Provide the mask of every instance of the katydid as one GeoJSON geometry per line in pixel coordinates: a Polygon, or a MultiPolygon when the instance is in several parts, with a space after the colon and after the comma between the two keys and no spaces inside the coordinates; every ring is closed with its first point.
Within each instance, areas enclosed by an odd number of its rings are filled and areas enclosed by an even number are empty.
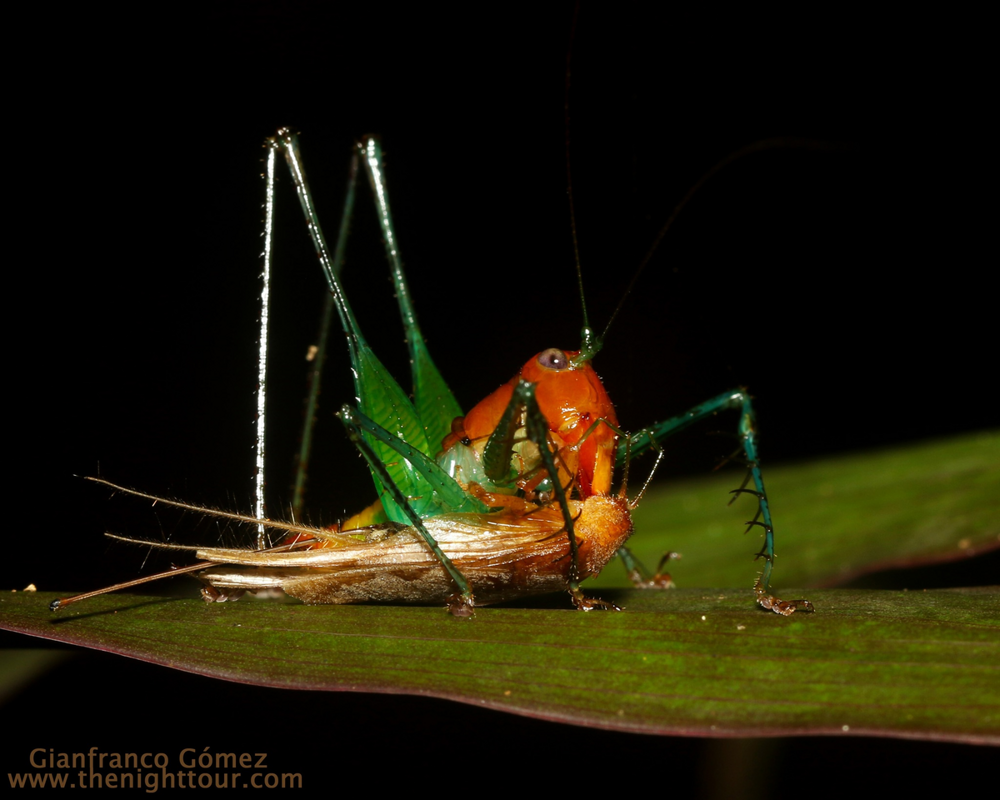
{"type": "MultiPolygon", "coordinates": [[[[812,608],[808,601],[782,602],[768,593],[774,550],[771,516],[758,461],[751,401],[744,389],[731,390],[680,415],[627,435],[620,429],[613,405],[591,364],[604,339],[593,335],[585,316],[583,341],[578,351],[548,348],[527,361],[518,374],[464,415],[429,354],[413,308],[390,210],[379,141],[371,137],[355,147],[336,248],[328,248],[312,199],[296,136],[286,128],[269,140],[265,259],[269,264],[275,158],[284,153],[350,352],[357,405],[343,405],[338,414],[351,440],[368,463],[379,497],[373,505],[334,528],[316,528],[264,519],[262,463],[258,465],[257,516],[220,515],[287,535],[282,543],[253,550],[167,547],[194,550],[201,562],[182,571],[199,572],[206,600],[230,600],[249,590],[279,589],[308,603],[394,602],[445,603],[455,616],[470,616],[476,606],[566,589],[578,610],[618,607],[583,595],[580,582],[601,571],[619,550],[637,586],[662,583],[641,579],[639,567],[624,546],[632,531],[631,511],[639,500],[626,497],[629,458],[659,446],[664,437],[720,410],[739,410],[739,435],[748,469],[747,478],[736,492],[755,495],[759,510],[749,526],[764,529],[764,568],[755,585],[757,600],[764,607],[785,615],[812,608]],[[365,169],[373,192],[410,353],[413,399],[387,371],[367,343],[338,277],[353,207],[359,163],[365,169]],[[619,491],[612,491],[614,469],[625,470],[619,491]]],[[[261,336],[261,421],[267,338],[266,297],[261,336]]],[[[307,453],[303,453],[296,493],[300,498],[307,453]]],[[[90,594],[52,603],[55,609],[90,594]]],[[[309,412],[303,443],[311,441],[309,412]]]]}

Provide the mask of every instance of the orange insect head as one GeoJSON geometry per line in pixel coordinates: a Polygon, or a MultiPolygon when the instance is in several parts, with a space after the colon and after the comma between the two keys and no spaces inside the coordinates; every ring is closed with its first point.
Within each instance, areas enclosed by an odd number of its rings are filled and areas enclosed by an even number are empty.
{"type": "Polygon", "coordinates": [[[550,348],[530,359],[513,378],[479,403],[465,417],[459,429],[445,440],[444,449],[448,448],[455,438],[466,437],[473,441],[489,437],[497,427],[519,381],[526,380],[536,384],[536,399],[559,451],[562,462],[575,477],[580,497],[584,499],[595,494],[606,494],[610,492],[617,440],[617,436],[607,424],[594,424],[601,420],[618,427],[614,408],[600,379],[589,362],[577,364],[573,360],[580,353],[550,348]]]}

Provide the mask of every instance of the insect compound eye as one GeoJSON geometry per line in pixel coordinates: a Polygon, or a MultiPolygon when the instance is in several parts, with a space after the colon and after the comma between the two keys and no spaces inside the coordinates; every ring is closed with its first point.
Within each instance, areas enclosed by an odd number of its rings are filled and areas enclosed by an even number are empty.
{"type": "Polygon", "coordinates": [[[561,370],[566,369],[569,365],[569,361],[566,355],[563,351],[556,348],[550,348],[540,353],[537,359],[539,364],[545,368],[555,370],[561,370]]]}

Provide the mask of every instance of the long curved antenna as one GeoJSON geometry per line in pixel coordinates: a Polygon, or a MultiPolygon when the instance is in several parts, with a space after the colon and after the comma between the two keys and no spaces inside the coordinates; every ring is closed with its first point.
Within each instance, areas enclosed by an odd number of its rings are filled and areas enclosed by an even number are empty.
{"type": "Polygon", "coordinates": [[[843,145],[793,137],[776,137],[751,143],[733,152],[712,166],[690,189],[674,209],[664,224],[660,229],[632,277],[604,330],[598,339],[599,343],[603,341],[637,281],[680,213],[703,186],[722,169],[747,155],[765,150],[779,148],[823,149],[840,149],[843,145]]]}
{"type": "MultiPolygon", "coordinates": [[[[182,509],[217,518],[230,520],[239,523],[261,526],[268,529],[279,530],[289,533],[306,535],[310,537],[321,538],[328,536],[330,532],[324,529],[292,522],[290,523],[215,509],[157,496],[119,485],[105,479],[93,477],[84,477],[84,480],[99,484],[129,495],[153,501],[155,503],[182,509]]],[[[171,546],[164,549],[176,549],[171,546]]],[[[274,549],[269,547],[259,549],[274,549]]]]}
{"type": "MultiPolygon", "coordinates": [[[[214,566],[218,566],[218,562],[208,561],[201,561],[190,565],[171,569],[70,597],[53,600],[49,607],[51,611],[56,611],[69,605],[98,596],[126,589],[167,578],[200,571],[214,566]]],[[[202,548],[172,545],[166,545],[156,542],[147,542],[107,533],[105,535],[110,538],[135,544],[145,544],[161,549],[190,550],[197,550],[202,548]]],[[[294,542],[289,544],[268,548],[268,552],[280,552],[292,550],[299,546],[301,542],[294,542]]],[[[126,489],[122,491],[132,491],[126,489]]]]}
{"type": "Polygon", "coordinates": [[[49,606],[51,611],[56,611],[71,604],[98,596],[130,588],[147,583],[178,575],[200,571],[216,565],[214,562],[204,561],[184,567],[173,569],[95,590],[66,598],[59,598],[51,602],[49,606]]]}
{"type": "Polygon", "coordinates": [[[575,265],[583,319],[581,354],[575,361],[582,363],[591,360],[600,348],[599,342],[594,342],[593,331],[590,326],[586,303],[576,221],[571,163],[571,129],[570,102],[572,67],[572,54],[580,8],[580,3],[575,2],[569,37],[566,60],[564,100],[564,126],[567,194],[569,209],[570,227],[575,265]]]}

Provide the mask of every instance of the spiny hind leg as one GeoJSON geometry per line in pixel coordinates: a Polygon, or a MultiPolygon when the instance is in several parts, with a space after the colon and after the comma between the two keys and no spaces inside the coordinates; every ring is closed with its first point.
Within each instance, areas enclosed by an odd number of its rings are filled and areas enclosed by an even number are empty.
{"type": "Polygon", "coordinates": [[[764,608],[786,616],[797,610],[812,611],[813,605],[808,600],[784,601],[770,594],[770,578],[774,560],[774,533],[768,500],[759,463],[756,441],[755,418],[750,397],[745,389],[736,389],[724,393],[687,411],[683,414],[655,424],[632,435],[626,452],[635,455],[658,445],[667,437],[688,427],[698,421],[726,409],[740,410],[738,433],[748,472],[743,484],[733,492],[734,498],[743,492],[757,497],[758,507],[754,518],[747,523],[747,532],[756,526],[764,530],[764,543],[755,558],[764,558],[764,567],[754,586],[756,600],[764,608]],[[746,488],[752,479],[754,489],[746,488]]]}
{"type": "MultiPolygon", "coordinates": [[[[341,409],[338,415],[347,429],[349,437],[367,461],[372,472],[385,491],[405,514],[453,581],[457,591],[449,598],[448,609],[456,617],[473,617],[475,603],[471,585],[440,547],[409,500],[393,480],[385,466],[366,439],[363,434],[385,434],[378,437],[386,442],[393,442],[397,439],[357,410],[345,405],[341,409]]],[[[405,447],[408,455],[415,458],[416,454],[405,443],[399,442],[396,447],[405,447]]]]}

